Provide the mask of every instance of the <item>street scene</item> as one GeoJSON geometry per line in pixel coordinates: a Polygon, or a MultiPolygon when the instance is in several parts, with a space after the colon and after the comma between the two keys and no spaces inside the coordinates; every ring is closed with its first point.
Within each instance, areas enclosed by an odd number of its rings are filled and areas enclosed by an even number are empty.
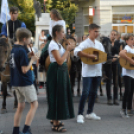
{"type": "Polygon", "coordinates": [[[56,133],[79,134],[134,134],[134,129],[133,125],[134,119],[134,34],[134,0],[45,0],[1,0],[0,3],[0,134],[49,134],[56,133]]]}
{"type": "MultiPolygon", "coordinates": [[[[104,88],[103,86],[104,96],[99,96],[99,102],[95,104],[95,112],[102,117],[102,121],[85,120],[85,124],[78,124],[76,121],[76,116],[74,119],[65,121],[65,124],[68,129],[69,127],[67,134],[133,134],[134,129],[133,124],[134,117],[133,117],[130,119],[122,119],[119,113],[120,109],[121,106],[107,106],[105,90],[105,86],[104,88]]],[[[40,88],[38,97],[39,105],[38,110],[36,114],[35,118],[32,124],[32,133],[35,134],[50,134],[55,133],[50,130],[51,126],[50,121],[46,119],[47,107],[46,92],[45,94],[46,89],[44,88],[45,89],[41,89],[40,88]]],[[[0,117],[0,125],[5,134],[10,134],[13,126],[13,118],[15,110],[13,108],[13,104],[14,98],[12,97],[8,97],[7,100],[7,113],[3,115],[3,113],[0,117]]],[[[75,115],[77,115],[78,107],[78,105],[80,97],[76,97],[78,96],[74,97],[73,98],[75,113],[75,115]]],[[[25,116],[29,108],[29,104],[27,103],[26,102],[26,107],[23,114],[21,124],[24,124],[25,118],[25,116]]],[[[87,105],[86,103],[84,115],[85,113],[86,115],[87,105]]],[[[76,89],[77,89],[75,85],[75,95],[77,94],[76,89]]],[[[2,103],[2,98],[0,98],[0,103],[2,103]]]]}

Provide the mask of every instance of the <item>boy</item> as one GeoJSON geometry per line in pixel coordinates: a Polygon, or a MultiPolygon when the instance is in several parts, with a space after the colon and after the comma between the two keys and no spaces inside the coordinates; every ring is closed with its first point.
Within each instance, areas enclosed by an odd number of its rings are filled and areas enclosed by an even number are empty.
{"type": "Polygon", "coordinates": [[[1,33],[0,35],[3,37],[5,37],[9,36],[9,38],[14,40],[15,42],[16,38],[15,35],[14,35],[17,29],[21,27],[27,28],[26,27],[25,23],[20,21],[21,20],[18,20],[19,11],[18,7],[13,7],[15,6],[11,7],[10,8],[10,15],[11,19],[6,23],[2,26],[1,33]],[[9,35],[7,35],[7,24],[8,22],[8,27],[9,35]]]}
{"type": "Polygon", "coordinates": [[[32,76],[31,67],[33,63],[34,62],[38,60],[37,56],[35,56],[35,55],[31,57],[31,60],[28,64],[28,57],[25,48],[23,47],[29,44],[30,44],[32,33],[27,29],[23,28],[19,28],[16,32],[16,36],[18,44],[14,46],[11,52],[11,58],[10,62],[11,70],[11,84],[17,95],[18,103],[18,107],[14,117],[14,123],[13,134],[31,134],[30,130],[30,126],[35,114],[36,110],[38,106],[37,97],[36,91],[33,85],[32,76]],[[25,125],[23,131],[24,132],[19,132],[19,129],[22,113],[25,106],[25,98],[31,105],[31,107],[26,117],[25,125]]]}
{"type": "MultiPolygon", "coordinates": [[[[89,96],[88,107],[86,118],[88,119],[97,120],[101,120],[101,118],[99,117],[94,113],[93,112],[94,105],[97,92],[97,90],[99,86],[101,81],[102,71],[102,64],[91,65],[85,64],[82,61],[82,67],[83,85],[83,90],[82,95],[80,101],[78,114],[77,119],[77,123],[84,123],[84,118],[83,114],[85,103],[87,99],[88,95],[89,96]]],[[[92,47],[102,51],[104,51],[104,49],[101,43],[95,39],[98,37],[99,33],[99,31],[98,31],[100,27],[99,26],[95,24],[91,24],[89,27],[89,38],[88,38],[84,41],[77,47],[75,48],[74,53],[75,56],[91,58],[91,59],[95,59],[97,58],[96,55],[90,54],[86,54],[81,51],[84,50],[84,49],[92,47]]]]}

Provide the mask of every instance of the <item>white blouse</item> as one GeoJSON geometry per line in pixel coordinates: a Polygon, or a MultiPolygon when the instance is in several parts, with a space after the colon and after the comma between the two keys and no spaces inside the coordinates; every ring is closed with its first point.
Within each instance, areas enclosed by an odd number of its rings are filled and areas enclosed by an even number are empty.
{"type": "MultiPolygon", "coordinates": [[[[48,39],[47,38],[46,36],[42,37],[40,34],[40,38],[44,40],[48,39]]],[[[40,45],[45,42],[40,40],[39,41],[39,45],[40,45]]]]}
{"type": "MultiPolygon", "coordinates": [[[[52,63],[57,61],[56,60],[53,55],[52,52],[54,50],[58,50],[60,54],[61,58],[65,52],[65,50],[62,46],[61,44],[57,44],[54,40],[52,40],[49,45],[49,50],[48,48],[50,59],[51,64],[52,63]]],[[[66,61],[66,60],[65,59],[65,61],[66,61]]]]}
{"type": "MultiPolygon", "coordinates": [[[[122,71],[122,75],[125,76],[130,76],[128,77],[134,78],[134,70],[130,70],[123,68],[122,71]]],[[[130,53],[134,54],[134,47],[133,50],[130,46],[126,45],[124,49],[128,52],[126,53],[130,53]]]]}
{"type": "Polygon", "coordinates": [[[52,37],[52,28],[56,25],[62,25],[64,29],[64,33],[66,34],[66,25],[64,20],[60,20],[56,21],[52,20],[50,22],[49,29],[49,33],[52,37]]]}

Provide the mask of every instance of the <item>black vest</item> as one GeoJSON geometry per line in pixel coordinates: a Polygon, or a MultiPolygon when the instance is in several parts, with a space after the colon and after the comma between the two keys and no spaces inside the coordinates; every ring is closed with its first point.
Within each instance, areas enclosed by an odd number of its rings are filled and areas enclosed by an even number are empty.
{"type": "Polygon", "coordinates": [[[9,38],[13,39],[13,36],[15,41],[15,33],[17,29],[21,27],[22,22],[18,20],[15,21],[9,20],[8,23],[9,34],[9,38]],[[14,23],[14,24],[13,25],[13,23],[14,23]]]}

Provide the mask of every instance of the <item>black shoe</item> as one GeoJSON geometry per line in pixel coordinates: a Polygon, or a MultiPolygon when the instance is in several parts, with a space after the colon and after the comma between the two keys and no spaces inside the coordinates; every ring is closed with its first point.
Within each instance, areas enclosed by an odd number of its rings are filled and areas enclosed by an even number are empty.
{"type": "Polygon", "coordinates": [[[100,93],[100,96],[104,96],[103,93],[100,93]]]}
{"type": "Polygon", "coordinates": [[[19,134],[32,134],[31,129],[30,127],[29,130],[25,133],[22,132],[22,133],[19,134]]]}
{"type": "Polygon", "coordinates": [[[109,105],[113,105],[112,100],[111,99],[107,101],[108,106],[109,105]]]}
{"type": "Polygon", "coordinates": [[[113,104],[118,106],[119,104],[119,103],[116,99],[113,104]]]}
{"type": "Polygon", "coordinates": [[[123,110],[123,108],[120,112],[121,117],[124,118],[129,118],[128,114],[127,114],[126,110],[123,110]]]}
{"type": "Polygon", "coordinates": [[[133,116],[134,115],[134,111],[132,110],[127,110],[128,117],[129,116],[133,116]]]}
{"type": "Polygon", "coordinates": [[[7,97],[13,97],[11,95],[7,93],[7,97]]]}

